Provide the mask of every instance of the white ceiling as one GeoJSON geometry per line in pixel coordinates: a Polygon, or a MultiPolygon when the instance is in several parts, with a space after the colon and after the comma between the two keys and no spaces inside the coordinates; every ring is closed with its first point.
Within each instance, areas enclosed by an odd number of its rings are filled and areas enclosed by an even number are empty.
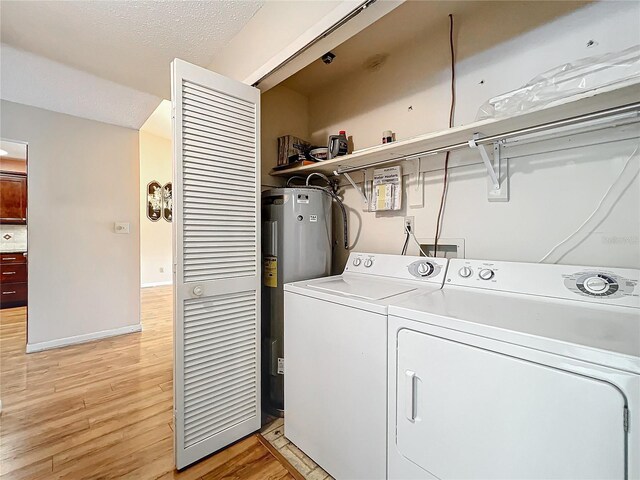
{"type": "Polygon", "coordinates": [[[171,60],[179,58],[201,66],[209,66],[216,55],[242,28],[262,6],[265,0],[171,1],[124,1],[120,0],[102,1],[26,1],[4,0],[0,4],[0,33],[2,42],[126,86],[164,98],[169,98],[171,60]]]}

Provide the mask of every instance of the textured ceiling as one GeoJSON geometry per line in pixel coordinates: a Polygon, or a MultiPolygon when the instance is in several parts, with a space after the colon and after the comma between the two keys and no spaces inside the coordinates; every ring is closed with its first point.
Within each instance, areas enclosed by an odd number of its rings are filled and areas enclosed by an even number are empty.
{"type": "Polygon", "coordinates": [[[25,1],[3,0],[0,4],[0,29],[2,42],[144,92],[169,99],[170,89],[169,64],[175,57],[202,66],[209,65],[217,52],[231,40],[263,5],[264,0],[172,1],[25,1]]]}

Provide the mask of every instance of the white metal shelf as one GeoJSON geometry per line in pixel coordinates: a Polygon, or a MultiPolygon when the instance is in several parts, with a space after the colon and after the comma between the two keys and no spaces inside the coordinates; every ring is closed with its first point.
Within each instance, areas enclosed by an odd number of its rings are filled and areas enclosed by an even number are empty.
{"type": "Polygon", "coordinates": [[[509,117],[483,120],[466,125],[430,133],[391,143],[360,150],[348,155],[308,165],[282,170],[272,170],[270,174],[274,176],[285,177],[296,175],[307,175],[313,172],[319,172],[327,175],[345,173],[400,161],[419,158],[437,153],[471,147],[492,144],[504,139],[584,122],[628,112],[640,110],[640,83],[635,80],[625,83],[593,90],[564,99],[548,107],[509,117]]]}

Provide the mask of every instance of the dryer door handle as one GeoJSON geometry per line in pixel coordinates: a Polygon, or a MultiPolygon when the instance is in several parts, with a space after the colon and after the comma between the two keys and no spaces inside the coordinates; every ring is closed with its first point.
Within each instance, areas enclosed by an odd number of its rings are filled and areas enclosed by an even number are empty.
{"type": "Polygon", "coordinates": [[[408,370],[405,373],[405,408],[406,416],[409,421],[414,422],[416,417],[416,382],[417,378],[415,372],[408,370]]]}

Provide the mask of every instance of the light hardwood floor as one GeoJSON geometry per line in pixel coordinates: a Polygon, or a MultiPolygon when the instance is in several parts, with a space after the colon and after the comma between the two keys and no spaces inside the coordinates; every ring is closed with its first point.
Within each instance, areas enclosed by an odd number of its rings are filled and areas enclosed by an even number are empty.
{"type": "Polygon", "coordinates": [[[180,473],[173,471],[172,390],[172,312],[170,287],[142,289],[143,332],[33,354],[25,355],[25,308],[0,310],[0,396],[2,400],[2,414],[0,418],[0,479],[110,479],[119,478],[142,479],[287,479],[300,478],[295,469],[289,474],[286,464],[262,437],[253,435],[180,473]]]}

